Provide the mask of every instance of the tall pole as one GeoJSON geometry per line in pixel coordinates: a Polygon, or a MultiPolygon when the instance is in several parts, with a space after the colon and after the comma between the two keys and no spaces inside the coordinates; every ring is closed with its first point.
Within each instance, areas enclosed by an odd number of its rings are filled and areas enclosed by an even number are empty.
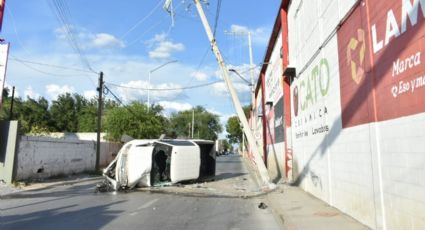
{"type": "MultiPolygon", "coordinates": [[[[255,94],[254,77],[255,73],[253,60],[252,41],[251,36],[251,32],[248,32],[248,41],[249,49],[250,67],[251,87],[252,103],[251,107],[254,108],[255,106],[255,94]]],[[[253,115],[252,120],[252,127],[254,131],[256,127],[256,125],[255,118],[253,115]]]]}
{"type": "Polygon", "coordinates": [[[97,135],[96,154],[96,166],[95,164],[96,171],[99,171],[100,167],[99,168],[100,156],[100,142],[101,126],[102,106],[103,102],[102,104],[103,84],[104,84],[103,79],[103,72],[100,72],[99,81],[99,85],[97,89],[98,93],[98,105],[97,124],[97,135]]]}
{"type": "Polygon", "coordinates": [[[150,103],[150,89],[151,75],[152,71],[149,71],[149,75],[148,88],[148,92],[147,99],[148,107],[147,109],[149,113],[150,103]]]}
{"type": "Polygon", "coordinates": [[[194,132],[194,107],[192,110],[192,128],[191,137],[193,140],[194,132]]]}
{"type": "Polygon", "coordinates": [[[207,35],[213,51],[215,55],[223,75],[225,82],[233,101],[238,117],[242,124],[244,132],[247,138],[248,143],[253,146],[253,153],[255,162],[262,180],[264,186],[270,189],[275,187],[275,184],[271,183],[270,180],[267,169],[260,154],[260,151],[254,137],[244,113],[238,97],[234,87],[230,80],[228,71],[210,27],[210,26],[203,10],[201,4],[199,0],[194,0],[196,6],[199,14],[207,35]]]}
{"type": "Polygon", "coordinates": [[[13,86],[12,89],[12,93],[11,102],[9,114],[9,120],[12,120],[13,118],[13,112],[14,100],[15,86],[13,86]]]}

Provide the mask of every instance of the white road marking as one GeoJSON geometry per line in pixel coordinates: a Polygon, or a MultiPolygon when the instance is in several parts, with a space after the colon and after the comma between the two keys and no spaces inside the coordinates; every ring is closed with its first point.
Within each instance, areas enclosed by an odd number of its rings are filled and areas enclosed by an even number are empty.
{"type": "Polygon", "coordinates": [[[139,207],[137,210],[139,210],[144,209],[149,207],[153,204],[159,200],[157,199],[153,199],[155,200],[152,200],[139,207]]]}

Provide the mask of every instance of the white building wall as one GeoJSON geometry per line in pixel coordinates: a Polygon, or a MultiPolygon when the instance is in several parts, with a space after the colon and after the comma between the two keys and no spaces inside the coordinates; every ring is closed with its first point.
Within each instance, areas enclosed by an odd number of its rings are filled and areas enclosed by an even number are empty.
{"type": "MultiPolygon", "coordinates": [[[[425,114],[421,113],[385,121],[342,128],[339,63],[337,37],[334,33],[337,26],[357,2],[356,0],[339,0],[305,1],[292,1],[288,11],[289,66],[296,67],[297,77],[291,86],[293,158],[293,175],[302,188],[374,229],[425,229],[425,159],[425,114]],[[323,57],[327,59],[330,67],[331,83],[327,96],[318,99],[298,115],[317,113],[320,107],[327,106],[328,116],[309,122],[298,122],[294,112],[294,87],[300,87],[301,81],[313,81],[312,72],[323,57]],[[329,125],[329,131],[312,137],[312,129],[323,124],[329,125]],[[307,131],[309,135],[302,137],[298,134],[307,131]],[[331,38],[325,45],[326,38],[331,38]]],[[[417,20],[423,20],[420,13],[417,20]]],[[[369,116],[373,116],[373,111],[369,111],[369,116]]]]}
{"type": "Polygon", "coordinates": [[[382,181],[384,204],[387,225],[388,229],[425,229],[425,143],[425,114],[419,114],[398,119],[380,122],[379,127],[379,138],[382,161],[382,181]]]}
{"type": "Polygon", "coordinates": [[[265,72],[265,102],[272,102],[272,107],[269,111],[267,107],[265,112],[267,119],[267,140],[268,138],[267,147],[267,166],[269,174],[273,181],[277,181],[280,179],[285,177],[285,165],[284,161],[285,157],[285,147],[283,131],[284,123],[283,106],[283,85],[282,76],[283,72],[281,52],[282,42],[282,34],[279,30],[270,59],[269,63],[265,72]]]}

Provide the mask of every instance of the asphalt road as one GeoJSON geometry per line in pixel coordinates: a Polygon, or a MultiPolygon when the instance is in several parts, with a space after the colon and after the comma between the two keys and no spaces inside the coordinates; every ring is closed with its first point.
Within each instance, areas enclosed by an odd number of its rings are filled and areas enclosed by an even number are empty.
{"type": "MultiPolygon", "coordinates": [[[[29,191],[21,192],[4,197],[0,201],[0,229],[4,230],[9,229],[107,229],[194,229],[281,229],[269,209],[259,209],[258,205],[264,199],[260,197],[247,199],[224,196],[195,195],[190,192],[184,193],[161,193],[145,191],[134,191],[126,193],[95,193],[95,184],[99,181],[86,181],[68,185],[55,186],[29,191]]],[[[251,185],[250,178],[238,155],[217,157],[217,179],[223,182],[225,186],[234,186],[235,178],[243,176],[251,185]]]]}

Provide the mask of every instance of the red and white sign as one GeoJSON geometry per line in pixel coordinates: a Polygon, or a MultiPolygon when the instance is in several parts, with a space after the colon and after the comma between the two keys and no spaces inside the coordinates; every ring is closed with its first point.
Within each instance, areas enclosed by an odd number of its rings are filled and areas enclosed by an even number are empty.
{"type": "Polygon", "coordinates": [[[363,0],[338,31],[338,49],[340,60],[340,73],[341,79],[340,83],[341,95],[342,122],[344,128],[376,121],[383,121],[424,112],[425,110],[425,0],[389,0],[385,1],[373,0],[363,0]]]}
{"type": "MultiPolygon", "coordinates": [[[[8,57],[9,43],[0,43],[0,82],[1,92],[3,92],[5,79],[6,74],[7,62],[8,57]]],[[[2,97],[0,97],[0,109],[2,105],[2,97]]]]}

